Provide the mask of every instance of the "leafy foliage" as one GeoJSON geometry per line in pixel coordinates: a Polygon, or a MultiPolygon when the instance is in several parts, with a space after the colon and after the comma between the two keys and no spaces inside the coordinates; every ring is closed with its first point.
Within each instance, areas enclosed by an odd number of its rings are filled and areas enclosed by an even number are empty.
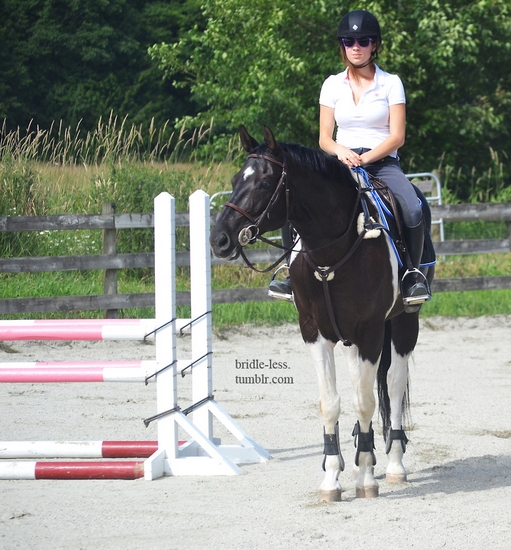
{"type": "Polygon", "coordinates": [[[243,124],[260,128],[265,124],[271,124],[282,138],[294,137],[306,144],[313,145],[317,122],[317,95],[324,77],[335,68],[336,45],[332,38],[336,24],[331,18],[327,2],[312,3],[301,0],[291,5],[267,0],[249,3],[243,0],[204,0],[203,15],[207,22],[205,30],[194,28],[177,43],[156,45],[149,50],[154,59],[158,59],[167,76],[174,79],[174,86],[188,86],[197,102],[207,109],[192,119],[196,125],[213,118],[218,131],[233,131],[243,124]]]}
{"type": "MultiPolygon", "coordinates": [[[[268,124],[282,141],[296,141],[313,147],[317,145],[319,89],[325,77],[342,69],[336,37],[337,24],[344,13],[362,6],[346,0],[287,1],[205,0],[89,0],[5,0],[0,3],[0,118],[6,118],[6,131],[48,129],[48,140],[59,139],[60,128],[75,128],[87,136],[96,133],[99,120],[120,120],[126,128],[155,126],[166,130],[159,140],[166,145],[160,159],[196,133],[209,137],[201,152],[207,159],[232,158],[237,152],[237,129],[243,123],[255,134],[268,124]],[[214,120],[213,132],[204,133],[214,120]]],[[[451,194],[462,200],[476,196],[486,201],[510,186],[509,151],[511,147],[511,75],[506,67],[511,53],[511,5],[508,0],[369,0],[362,7],[376,14],[382,26],[384,50],[377,61],[384,70],[401,75],[407,92],[408,136],[400,155],[406,172],[438,169],[451,194]]],[[[73,153],[76,161],[84,156],[84,147],[73,153]]],[[[141,149],[152,145],[140,142],[141,149]]]]}
{"type": "Polygon", "coordinates": [[[511,52],[511,7],[508,2],[490,0],[441,2],[430,0],[426,2],[408,2],[404,8],[382,11],[380,16],[385,29],[400,28],[400,33],[389,32],[388,69],[402,75],[408,94],[408,115],[409,123],[406,153],[409,159],[413,154],[415,167],[438,165],[438,159],[442,157],[444,164],[456,167],[459,172],[458,192],[464,200],[470,195],[469,182],[474,180],[473,167],[477,166],[481,171],[493,163],[493,156],[496,151],[506,152],[510,146],[509,119],[511,112],[511,84],[509,72],[504,70],[502,62],[511,52]]]}
{"type": "Polygon", "coordinates": [[[80,122],[85,131],[93,129],[100,117],[108,118],[111,112],[123,117],[128,113],[133,123],[149,122],[153,117],[160,126],[166,120],[185,115],[192,107],[188,97],[161,80],[161,74],[147,54],[147,47],[157,41],[177,39],[182,29],[193,23],[198,12],[197,0],[182,0],[171,2],[152,0],[90,0],[86,2],[71,0],[4,0],[0,7],[2,42],[0,53],[0,117],[7,118],[9,130],[19,126],[26,127],[33,118],[39,126],[48,128],[55,120],[63,120],[65,126],[75,126],[80,122]]]}
{"type": "MultiPolygon", "coordinates": [[[[379,0],[365,3],[363,7],[376,15],[382,25],[384,49],[378,62],[386,71],[398,73],[404,82],[408,98],[408,139],[401,151],[404,167],[410,171],[429,169],[441,165],[453,167],[457,174],[457,193],[465,198],[473,167],[482,172],[492,161],[491,156],[495,151],[507,159],[505,151],[511,148],[509,125],[511,113],[511,77],[503,62],[511,52],[511,6],[507,0],[456,0],[449,2],[434,0],[379,0]]],[[[202,109],[191,121],[198,125],[214,118],[218,134],[233,132],[243,123],[255,132],[265,124],[272,127],[279,139],[313,145],[317,143],[317,104],[320,86],[325,77],[341,70],[336,39],[336,26],[344,13],[360,6],[347,2],[297,0],[291,4],[283,1],[203,0],[203,13],[206,23],[205,29],[194,28],[176,42],[157,44],[149,50],[174,85],[188,88],[202,109]]],[[[505,176],[509,182],[510,175],[507,169],[505,176]]]]}

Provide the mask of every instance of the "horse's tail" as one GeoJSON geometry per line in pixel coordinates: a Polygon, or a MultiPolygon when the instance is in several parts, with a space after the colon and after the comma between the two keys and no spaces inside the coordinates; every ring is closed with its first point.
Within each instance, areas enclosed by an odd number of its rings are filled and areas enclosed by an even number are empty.
{"type": "MultiPolygon", "coordinates": [[[[390,321],[386,321],[385,326],[384,341],[383,348],[378,368],[377,379],[379,406],[380,415],[382,420],[383,435],[386,442],[391,425],[391,412],[387,381],[387,376],[391,363],[391,325],[390,321]]],[[[410,404],[409,401],[409,387],[407,381],[407,387],[403,397],[402,410],[403,419],[409,419],[410,404]]]]}

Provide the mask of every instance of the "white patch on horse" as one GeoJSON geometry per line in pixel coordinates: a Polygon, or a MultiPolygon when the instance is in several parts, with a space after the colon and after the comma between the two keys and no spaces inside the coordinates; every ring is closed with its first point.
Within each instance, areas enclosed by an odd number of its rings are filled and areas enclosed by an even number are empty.
{"type": "Polygon", "coordinates": [[[255,170],[251,167],[247,167],[245,171],[244,170],[243,178],[244,182],[246,180],[255,173],[255,170]]]}
{"type": "MultiPolygon", "coordinates": [[[[387,312],[387,316],[392,309],[399,295],[399,281],[398,277],[399,271],[399,267],[395,252],[392,246],[390,237],[386,235],[386,242],[389,255],[389,262],[391,267],[393,284],[392,283],[393,293],[393,299],[392,304],[387,312]]],[[[361,213],[358,218],[357,223],[357,229],[360,235],[363,229],[363,224],[365,221],[364,213],[361,213]]],[[[354,173],[353,170],[351,173],[354,179],[364,188],[364,181],[360,177],[360,173],[358,172],[354,173]]],[[[377,238],[381,232],[380,230],[372,230],[363,238],[377,238]]],[[[376,209],[377,208],[375,201],[371,193],[366,196],[376,209]]]]}
{"type": "MultiPolygon", "coordinates": [[[[357,222],[357,231],[359,235],[365,230],[366,219],[364,213],[360,213],[357,222]]],[[[373,229],[365,231],[364,239],[370,239],[379,237],[381,233],[381,229],[373,229]]],[[[376,223],[372,216],[369,221],[372,223],[376,223]]]]}
{"type": "MultiPolygon", "coordinates": [[[[317,280],[321,282],[323,281],[323,277],[322,276],[318,271],[314,271],[314,275],[317,280]]],[[[325,280],[330,281],[334,279],[335,271],[331,271],[327,276],[325,280]]],[[[318,266],[318,268],[324,272],[328,271],[328,270],[332,266],[318,266]]]]}

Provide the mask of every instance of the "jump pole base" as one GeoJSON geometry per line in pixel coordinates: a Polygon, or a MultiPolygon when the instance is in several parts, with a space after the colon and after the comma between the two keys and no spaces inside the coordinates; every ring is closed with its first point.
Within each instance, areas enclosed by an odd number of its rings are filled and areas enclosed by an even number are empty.
{"type": "Polygon", "coordinates": [[[241,444],[222,445],[219,438],[208,439],[185,415],[178,411],[173,413],[174,419],[190,436],[189,440],[178,448],[177,455],[171,450],[167,451],[164,447],[160,449],[144,462],[145,480],[150,481],[166,475],[174,476],[189,475],[239,475],[241,471],[238,464],[262,463],[268,461],[271,457],[268,452],[249,437],[220,406],[213,399],[201,406],[208,409],[241,444]]]}
{"type": "Polygon", "coordinates": [[[191,420],[180,411],[176,411],[173,415],[173,421],[188,433],[200,450],[200,456],[190,456],[191,444],[185,446],[184,451],[161,447],[149,458],[144,462],[144,480],[150,481],[166,475],[174,476],[189,475],[237,475],[241,473],[240,468],[229,458],[222,453],[212,440],[211,441],[195,426],[191,420]]]}

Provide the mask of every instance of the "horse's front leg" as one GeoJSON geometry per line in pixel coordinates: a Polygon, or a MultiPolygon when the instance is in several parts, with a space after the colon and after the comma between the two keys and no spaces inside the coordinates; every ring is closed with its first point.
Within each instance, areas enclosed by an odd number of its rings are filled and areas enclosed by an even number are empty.
{"type": "Polygon", "coordinates": [[[356,453],[354,473],[355,477],[356,497],[369,498],[378,496],[379,492],[378,484],[374,476],[374,468],[376,461],[374,450],[374,433],[372,427],[372,421],[376,404],[374,392],[374,387],[377,371],[377,364],[362,358],[357,346],[353,345],[346,349],[348,355],[350,375],[354,390],[354,407],[358,420],[353,431],[355,437],[356,453]]]}
{"type": "Polygon", "coordinates": [[[338,420],[340,413],[340,398],[337,392],[334,353],[335,344],[319,335],[316,342],[307,344],[315,364],[318,379],[320,398],[320,409],[324,426],[324,455],[323,468],[325,472],[325,477],[320,487],[319,502],[340,501],[342,490],[338,477],[340,473],[344,468],[344,462],[339,448],[338,429],[338,420]]]}

